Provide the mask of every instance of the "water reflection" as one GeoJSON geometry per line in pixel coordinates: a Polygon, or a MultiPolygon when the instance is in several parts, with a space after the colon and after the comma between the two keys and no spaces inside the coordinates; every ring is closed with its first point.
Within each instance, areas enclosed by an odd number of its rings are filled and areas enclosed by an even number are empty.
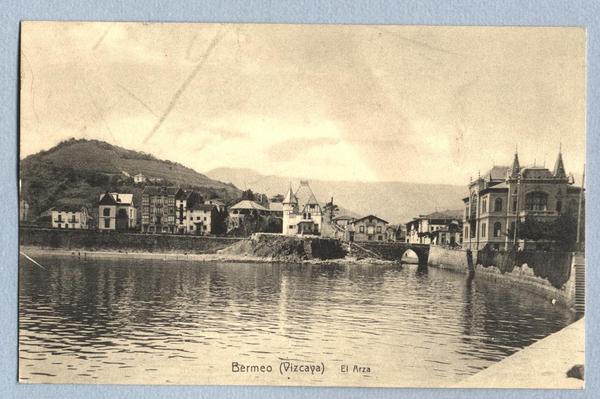
{"type": "MultiPolygon", "coordinates": [[[[20,270],[20,375],[23,380],[46,382],[148,382],[149,375],[156,375],[151,382],[206,383],[206,376],[220,373],[233,360],[246,359],[251,362],[285,359],[325,362],[334,370],[341,364],[354,362],[373,366],[378,372],[368,378],[391,385],[439,385],[456,381],[567,325],[573,319],[569,313],[529,294],[446,271],[415,266],[246,264],[178,262],[143,260],[83,260],[67,257],[39,258],[48,271],[22,264],[20,270]]],[[[324,382],[315,376],[307,382],[324,382]]],[[[353,376],[364,385],[364,376],[353,376]]]]}

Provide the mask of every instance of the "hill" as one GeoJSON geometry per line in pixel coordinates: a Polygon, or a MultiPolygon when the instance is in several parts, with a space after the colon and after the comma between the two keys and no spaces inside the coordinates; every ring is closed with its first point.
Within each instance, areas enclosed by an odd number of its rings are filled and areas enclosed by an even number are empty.
{"type": "MultiPolygon", "coordinates": [[[[460,213],[463,208],[462,198],[466,195],[466,186],[396,182],[361,182],[310,180],[310,184],[319,202],[327,202],[332,196],[335,203],[344,208],[349,209],[361,215],[374,214],[385,219],[391,223],[404,223],[417,216],[443,210],[455,210],[460,213]]],[[[300,178],[276,176],[265,176],[251,169],[217,168],[206,173],[210,178],[231,183],[238,187],[264,193],[270,195],[285,194],[290,182],[296,187],[300,178]]]]}
{"type": "Polygon", "coordinates": [[[63,204],[84,205],[93,210],[96,206],[99,195],[107,190],[134,193],[134,200],[139,202],[143,185],[134,183],[131,176],[141,173],[148,177],[162,179],[156,184],[167,185],[174,185],[197,190],[206,197],[218,197],[228,201],[241,197],[241,191],[232,185],[213,180],[183,165],[169,161],[158,159],[151,155],[126,149],[99,140],[71,139],[60,143],[51,149],[28,156],[20,161],[21,194],[30,204],[30,213],[35,216],[50,207],[63,204]]]}

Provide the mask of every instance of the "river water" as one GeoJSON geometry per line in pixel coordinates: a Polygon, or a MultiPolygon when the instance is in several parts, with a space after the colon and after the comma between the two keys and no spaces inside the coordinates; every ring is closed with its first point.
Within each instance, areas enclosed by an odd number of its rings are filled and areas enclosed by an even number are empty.
{"type": "Polygon", "coordinates": [[[82,383],[259,384],[393,386],[445,386],[453,384],[574,321],[570,312],[515,287],[500,286],[436,268],[421,269],[414,265],[307,265],[150,260],[146,259],[79,259],[75,257],[37,256],[45,270],[22,258],[20,267],[19,322],[19,377],[21,382],[82,383]],[[325,367],[323,372],[279,373],[282,362],[325,367]],[[232,364],[271,366],[272,372],[232,372],[232,364]]]}

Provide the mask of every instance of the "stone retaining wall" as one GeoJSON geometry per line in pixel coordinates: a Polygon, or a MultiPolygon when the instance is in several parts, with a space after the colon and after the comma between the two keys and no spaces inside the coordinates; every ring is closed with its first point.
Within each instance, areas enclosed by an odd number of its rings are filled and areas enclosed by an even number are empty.
{"type": "Polygon", "coordinates": [[[151,234],[127,233],[112,231],[49,229],[42,229],[20,228],[19,233],[19,245],[47,248],[116,251],[145,252],[186,253],[196,254],[213,253],[240,240],[240,238],[195,236],[187,235],[173,235],[151,234]]]}
{"type": "MultiPolygon", "coordinates": [[[[542,251],[535,253],[530,252],[526,253],[510,254],[502,251],[488,252],[484,257],[481,250],[475,254],[476,260],[470,262],[476,266],[472,267],[475,278],[489,280],[499,284],[515,286],[522,290],[534,293],[573,309],[575,304],[575,269],[572,253],[546,253],[542,251]],[[523,261],[528,260],[532,263],[531,267],[523,261]]],[[[458,249],[452,249],[430,245],[428,266],[443,268],[465,273],[469,273],[469,255],[466,250],[458,249]]]]}
{"type": "Polygon", "coordinates": [[[469,273],[469,264],[467,251],[462,249],[453,249],[432,245],[431,244],[429,251],[428,265],[436,267],[465,273],[469,273]]]}

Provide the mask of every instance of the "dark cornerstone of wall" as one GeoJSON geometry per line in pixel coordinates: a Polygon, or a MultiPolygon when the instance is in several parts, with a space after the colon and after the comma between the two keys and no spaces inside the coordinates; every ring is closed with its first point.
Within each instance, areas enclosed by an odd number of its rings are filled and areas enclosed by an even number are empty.
{"type": "Polygon", "coordinates": [[[240,240],[236,238],[216,237],[206,237],[186,235],[159,235],[124,233],[112,231],[106,232],[91,230],[29,229],[23,228],[20,231],[20,245],[50,248],[114,251],[146,252],[168,252],[198,254],[213,253],[240,240]]]}

